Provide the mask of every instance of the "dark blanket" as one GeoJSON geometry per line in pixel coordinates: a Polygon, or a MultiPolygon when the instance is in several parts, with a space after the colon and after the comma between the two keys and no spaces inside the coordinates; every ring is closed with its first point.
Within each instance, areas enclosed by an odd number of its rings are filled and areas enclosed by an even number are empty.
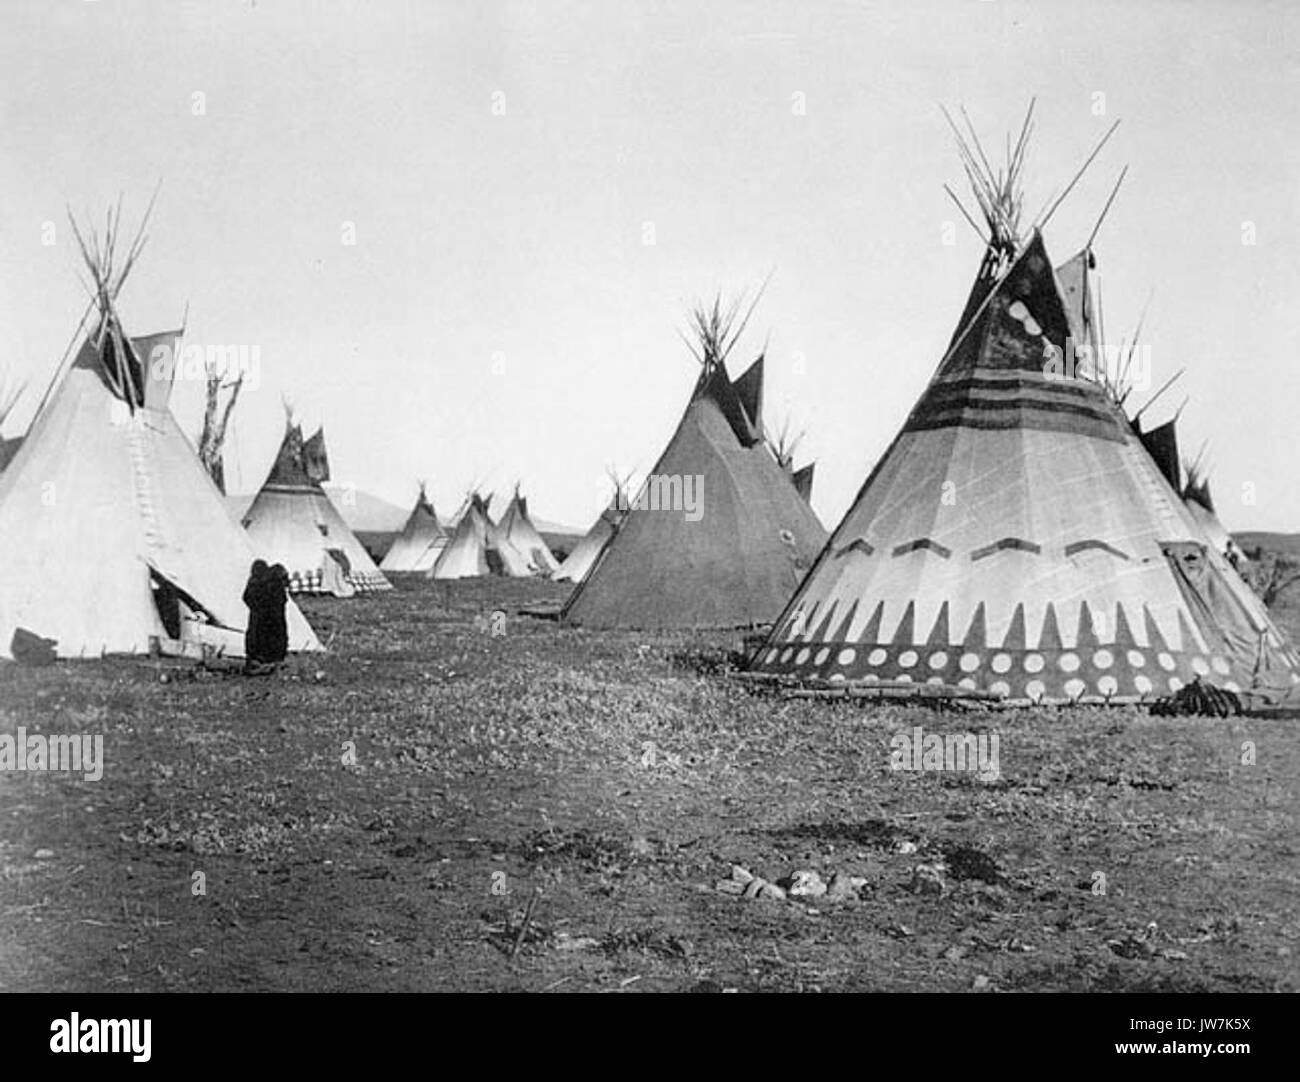
{"type": "Polygon", "coordinates": [[[243,594],[243,600],[249,610],[248,626],[245,638],[245,654],[249,662],[274,664],[283,661],[287,655],[288,641],[286,614],[288,576],[279,565],[269,569],[259,561],[254,566],[243,594]]]}

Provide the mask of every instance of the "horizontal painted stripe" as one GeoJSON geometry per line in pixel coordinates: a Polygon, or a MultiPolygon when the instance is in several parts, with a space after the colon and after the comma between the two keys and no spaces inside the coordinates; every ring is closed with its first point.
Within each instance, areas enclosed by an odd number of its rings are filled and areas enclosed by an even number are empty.
{"type": "Polygon", "coordinates": [[[966,403],[970,403],[989,408],[1006,408],[1017,407],[1069,411],[1088,414],[1118,424],[1115,414],[1107,404],[1075,396],[1056,396],[1041,393],[1037,388],[1030,391],[1012,391],[1005,394],[964,388],[959,390],[930,391],[921,401],[920,408],[948,408],[966,403]]]}
{"type": "Polygon", "coordinates": [[[893,549],[892,556],[897,557],[902,556],[914,551],[929,549],[947,560],[951,555],[952,550],[928,538],[921,538],[899,545],[893,549]]]}
{"type": "Polygon", "coordinates": [[[1126,442],[1122,430],[1112,421],[1090,416],[1078,416],[1069,413],[1027,409],[1012,411],[993,411],[967,408],[933,413],[919,413],[910,418],[904,431],[922,431],[958,427],[982,430],[999,430],[1028,429],[1069,433],[1121,443],[1126,442]]]}
{"type": "Polygon", "coordinates": [[[1126,561],[1131,558],[1127,554],[1115,547],[1101,540],[1090,539],[1085,541],[1074,542],[1065,546],[1064,553],[1066,557],[1070,557],[1080,552],[1091,550],[1098,550],[1110,553],[1126,561]]]}
{"type": "Polygon", "coordinates": [[[1030,391],[1042,391],[1064,396],[1096,400],[1105,393],[1097,383],[1079,378],[1052,378],[1045,375],[1026,376],[1022,370],[1010,373],[1000,373],[984,371],[978,376],[942,379],[936,381],[927,389],[930,394],[944,391],[969,389],[999,393],[1014,393],[1030,391]]]}
{"type": "Polygon", "coordinates": [[[971,561],[975,562],[1002,550],[1017,550],[1037,555],[1041,553],[1042,548],[1039,544],[1018,538],[1005,537],[989,545],[976,550],[971,553],[971,561]]]}

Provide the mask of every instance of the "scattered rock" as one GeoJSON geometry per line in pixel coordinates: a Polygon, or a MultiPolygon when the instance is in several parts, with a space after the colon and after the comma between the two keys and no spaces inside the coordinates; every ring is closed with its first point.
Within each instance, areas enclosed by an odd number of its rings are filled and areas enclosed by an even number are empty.
{"type": "Polygon", "coordinates": [[[747,883],[754,879],[754,875],[746,869],[738,865],[732,865],[732,878],[742,884],[747,883]]]}
{"type": "Polygon", "coordinates": [[[800,897],[817,898],[825,896],[828,891],[828,886],[817,872],[809,870],[797,870],[788,878],[789,885],[786,892],[790,897],[800,897]]]}
{"type": "Polygon", "coordinates": [[[896,850],[899,854],[908,855],[915,854],[918,850],[917,844],[911,841],[904,841],[899,843],[896,850]]]}
{"type": "Polygon", "coordinates": [[[744,892],[746,885],[733,879],[725,879],[717,882],[715,889],[720,892],[736,895],[740,895],[744,892]]]}
{"type": "Polygon", "coordinates": [[[786,891],[775,883],[767,882],[762,885],[759,893],[759,897],[774,900],[779,900],[784,901],[787,897],[786,891]]]}
{"type": "Polygon", "coordinates": [[[53,850],[46,848],[42,848],[35,851],[34,858],[38,860],[46,860],[54,858],[55,854],[53,850]]]}
{"type": "Polygon", "coordinates": [[[975,977],[972,986],[973,990],[979,992],[993,991],[993,985],[991,979],[987,976],[982,974],[975,977]]]}
{"type": "Polygon", "coordinates": [[[943,873],[945,869],[942,864],[920,864],[913,867],[911,883],[909,888],[913,893],[926,895],[941,896],[946,892],[947,886],[943,873]]]}
{"type": "Polygon", "coordinates": [[[825,896],[827,901],[834,902],[858,900],[858,889],[854,885],[850,876],[837,872],[832,878],[825,896]]]}
{"type": "Polygon", "coordinates": [[[958,944],[954,944],[945,950],[942,956],[945,960],[952,961],[959,961],[967,956],[968,950],[964,945],[958,944]]]}
{"type": "Polygon", "coordinates": [[[590,936],[572,936],[565,932],[558,932],[553,936],[552,945],[556,950],[569,951],[587,950],[599,947],[600,941],[590,936]]]}

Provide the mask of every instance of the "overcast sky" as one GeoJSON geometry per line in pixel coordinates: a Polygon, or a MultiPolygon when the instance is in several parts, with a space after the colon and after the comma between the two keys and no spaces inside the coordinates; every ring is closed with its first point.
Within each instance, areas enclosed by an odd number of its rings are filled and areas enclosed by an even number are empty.
{"type": "MultiPolygon", "coordinates": [[[[1024,180],[1030,215],[1063,186],[1115,118],[1121,128],[1044,231],[1057,263],[1082,246],[1121,167],[1131,171],[1097,241],[1108,339],[1129,335],[1153,290],[1145,331],[1154,386],[1183,366],[1187,374],[1150,414],[1158,422],[1189,395],[1180,433],[1188,453],[1208,439],[1220,514],[1230,528],[1300,529],[1296,339],[1300,338],[1300,27],[1295,3],[933,0],[905,3],[500,3],[127,0],[0,0],[0,379],[48,380],[86,303],[65,210],[100,216],[121,192],[133,223],[162,177],[147,250],[120,299],[128,330],[137,335],[175,325],[188,301],[190,343],[256,346],[261,366],[237,413],[226,477],[235,492],[259,486],[281,437],[283,395],[308,426],[326,425],[335,479],[407,505],[421,476],[448,512],[472,482],[503,490],[520,478],[536,515],[585,527],[605,497],[604,466],[649,470],[677,422],[697,371],[678,335],[696,298],[753,287],[776,268],[732,374],[769,339],[767,421],[808,431],[801,450],[819,462],[813,505],[828,527],[835,525],[934,370],[977,271],[981,246],[941,189],[963,177],[939,104],[966,107],[988,147],[1000,147],[1036,94],[1038,124],[1024,180]]],[[[197,430],[202,391],[182,383],[173,406],[191,435],[197,430]]],[[[24,423],[38,391],[16,413],[24,423]]]]}

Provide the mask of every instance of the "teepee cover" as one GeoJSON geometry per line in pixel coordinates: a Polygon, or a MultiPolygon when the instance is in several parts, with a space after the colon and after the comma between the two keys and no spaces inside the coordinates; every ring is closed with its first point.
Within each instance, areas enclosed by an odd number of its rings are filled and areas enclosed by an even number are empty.
{"type": "Polygon", "coordinates": [[[738,388],[728,377],[724,359],[739,332],[731,333],[731,323],[715,303],[712,312],[696,311],[696,326],[700,331],[702,371],[674,435],[612,536],[566,604],[561,619],[584,626],[647,628],[672,627],[720,628],[758,625],[775,619],[824,540],[825,532],[763,440],[761,418],[750,413],[761,404],[761,364],[750,369],[744,386],[738,388]],[[686,485],[694,486],[698,507],[693,513],[686,505],[686,485]]]}
{"type": "Polygon", "coordinates": [[[495,541],[511,574],[550,576],[558,569],[559,564],[529,516],[526,503],[517,486],[514,495],[494,532],[495,541]]]}
{"type": "Polygon", "coordinates": [[[941,684],[1001,694],[1012,701],[1124,702],[1167,694],[1200,675],[1232,690],[1296,681],[1297,656],[1231,569],[1212,548],[1100,382],[1061,373],[1071,321],[1039,232],[1017,254],[990,248],[954,338],[934,378],[752,663],[755,671],[831,684],[880,681],[941,684]]]}
{"type": "Polygon", "coordinates": [[[353,592],[392,589],[321,486],[330,477],[322,430],[304,442],[301,426],[289,421],[278,453],[266,480],[242,520],[257,553],[270,564],[280,563],[288,570],[292,592],[323,593],[349,597],[353,592]]]}
{"type": "MultiPolygon", "coordinates": [[[[53,640],[57,656],[69,658],[158,651],[200,656],[206,648],[241,657],[248,613],[241,596],[255,555],[246,535],[232,519],[162,397],[148,394],[147,368],[123,331],[113,304],[126,274],[113,272],[111,238],[83,248],[96,286],[99,320],[69,369],[59,378],[0,483],[0,656],[10,658],[14,637],[53,640]]],[[[317,650],[321,646],[296,605],[289,603],[287,614],[290,650],[317,650]]]]}
{"type": "Polygon", "coordinates": [[[422,482],[416,502],[400,534],[393,542],[380,564],[380,570],[386,572],[426,572],[432,568],[438,556],[448,540],[448,535],[439,522],[433,506],[427,496],[425,486],[422,482]]]}

